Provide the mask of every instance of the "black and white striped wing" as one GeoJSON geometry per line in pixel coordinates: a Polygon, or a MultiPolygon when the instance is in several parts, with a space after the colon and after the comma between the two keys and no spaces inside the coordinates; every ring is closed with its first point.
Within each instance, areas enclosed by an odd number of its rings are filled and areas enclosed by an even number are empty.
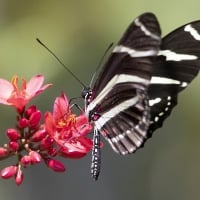
{"type": "Polygon", "coordinates": [[[161,48],[159,55],[158,61],[154,68],[150,86],[148,91],[148,95],[150,99],[149,102],[151,109],[151,124],[149,128],[149,135],[151,135],[153,131],[162,126],[164,120],[170,115],[171,111],[177,103],[177,96],[179,92],[186,88],[189,83],[193,80],[198,73],[200,68],[200,21],[196,21],[185,25],[177,29],[170,33],[162,39],[162,43],[161,48]]]}
{"type": "Polygon", "coordinates": [[[161,31],[156,17],[150,13],[145,13],[134,20],[127,30],[117,46],[113,50],[111,55],[104,67],[92,91],[92,97],[87,103],[87,107],[86,112],[92,122],[94,121],[95,126],[108,141],[111,145],[114,151],[123,155],[134,152],[136,150],[141,146],[146,138],[147,131],[150,123],[150,112],[148,102],[147,89],[149,86],[153,68],[155,64],[156,58],[160,48],[160,37],[161,31]]]}

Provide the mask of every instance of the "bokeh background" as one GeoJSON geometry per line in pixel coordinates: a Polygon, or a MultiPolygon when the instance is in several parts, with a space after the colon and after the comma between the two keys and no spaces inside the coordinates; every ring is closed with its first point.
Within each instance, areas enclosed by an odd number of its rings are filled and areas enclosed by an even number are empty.
{"type": "MultiPolygon", "coordinates": [[[[44,74],[47,82],[51,82],[55,85],[33,101],[42,111],[51,110],[54,99],[64,90],[70,98],[79,96],[82,88],[76,80],[43,48],[34,40],[37,36],[52,49],[62,60],[84,83],[88,84],[105,49],[112,42],[117,42],[130,22],[141,13],[148,11],[154,12],[158,18],[162,28],[163,35],[177,27],[193,20],[200,19],[200,2],[196,0],[185,1],[171,0],[166,1],[156,0],[147,1],[143,0],[125,0],[121,1],[111,0],[92,1],[88,0],[77,1],[67,0],[59,0],[55,1],[47,0],[0,0],[0,77],[10,79],[15,74],[27,79],[36,74],[44,74]]],[[[70,199],[74,200],[78,199],[97,200],[107,199],[112,200],[171,200],[175,199],[188,200],[200,200],[200,125],[200,94],[200,78],[198,77],[192,83],[179,97],[179,105],[175,108],[171,117],[167,119],[162,129],[157,130],[152,139],[148,141],[143,149],[139,150],[136,154],[124,157],[115,154],[106,142],[102,152],[102,170],[99,180],[95,183],[90,177],[90,155],[80,160],[64,160],[67,167],[67,173],[54,173],[43,165],[32,166],[26,169],[24,182],[20,187],[16,186],[13,180],[0,180],[0,200],[7,200],[19,199],[24,200],[46,199],[51,200],[70,199]]],[[[4,134],[5,129],[13,126],[15,119],[13,108],[6,108],[0,104],[0,117],[1,145],[6,141],[4,134]]],[[[4,161],[0,163],[0,169],[7,165],[4,161]]]]}

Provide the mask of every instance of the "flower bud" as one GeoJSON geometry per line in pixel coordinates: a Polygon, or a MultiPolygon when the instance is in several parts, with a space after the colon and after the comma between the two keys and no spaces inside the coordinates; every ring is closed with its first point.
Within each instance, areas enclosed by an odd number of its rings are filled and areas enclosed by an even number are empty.
{"type": "Polygon", "coordinates": [[[31,161],[32,164],[36,164],[41,162],[41,156],[38,152],[34,151],[30,151],[29,154],[31,161]]]}
{"type": "Polygon", "coordinates": [[[23,173],[21,169],[21,166],[18,166],[17,171],[15,177],[15,181],[17,185],[20,185],[23,181],[23,173]]]}
{"type": "Polygon", "coordinates": [[[47,159],[46,162],[47,166],[53,170],[53,171],[60,172],[64,172],[66,170],[65,167],[60,161],[52,159],[47,159]]]}
{"type": "Polygon", "coordinates": [[[31,105],[25,112],[25,116],[26,118],[30,118],[30,117],[33,113],[37,111],[37,109],[35,105],[31,105]]]}
{"type": "Polygon", "coordinates": [[[21,158],[21,162],[23,166],[27,166],[27,165],[31,164],[31,160],[30,156],[26,155],[25,155],[21,158]]]}
{"type": "Polygon", "coordinates": [[[21,118],[18,122],[19,129],[20,128],[26,128],[28,125],[28,120],[25,118],[21,118]]]}
{"type": "Polygon", "coordinates": [[[46,130],[44,129],[42,129],[37,131],[32,135],[33,136],[29,139],[34,142],[38,142],[42,140],[47,134],[46,130]]]}
{"type": "Polygon", "coordinates": [[[17,167],[15,166],[11,166],[7,167],[3,169],[2,169],[0,173],[2,178],[4,179],[8,179],[15,175],[17,171],[17,167]]]}
{"type": "Polygon", "coordinates": [[[0,147],[0,158],[3,157],[4,157],[8,155],[8,150],[2,147],[0,147]]]}
{"type": "Polygon", "coordinates": [[[16,152],[18,150],[19,146],[19,144],[18,143],[14,141],[10,141],[9,143],[9,147],[12,151],[16,152]]]}
{"type": "Polygon", "coordinates": [[[54,141],[55,140],[49,137],[45,138],[41,141],[41,148],[46,149],[52,147],[54,141]]]}
{"type": "Polygon", "coordinates": [[[34,111],[30,117],[29,122],[29,127],[33,129],[38,127],[39,124],[41,119],[41,112],[40,111],[36,111],[35,113],[34,111]]]}
{"type": "Polygon", "coordinates": [[[6,134],[11,141],[17,141],[20,137],[20,136],[19,132],[15,129],[7,129],[6,134]]]}

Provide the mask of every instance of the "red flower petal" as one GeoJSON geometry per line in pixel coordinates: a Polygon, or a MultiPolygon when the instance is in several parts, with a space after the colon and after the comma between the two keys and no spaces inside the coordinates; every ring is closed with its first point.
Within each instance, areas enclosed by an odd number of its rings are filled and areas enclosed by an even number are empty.
{"type": "Polygon", "coordinates": [[[37,76],[32,77],[30,81],[27,83],[26,90],[27,93],[30,97],[38,95],[40,93],[52,85],[53,84],[47,84],[41,88],[42,85],[44,81],[44,76],[40,75],[35,75],[37,76]]]}
{"type": "Polygon", "coordinates": [[[83,114],[79,116],[75,119],[77,119],[76,124],[77,131],[78,131],[81,136],[86,135],[91,132],[92,128],[93,128],[91,124],[89,122],[88,118],[84,115],[83,114]]]}
{"type": "Polygon", "coordinates": [[[85,150],[86,148],[88,153],[92,148],[93,146],[93,141],[91,139],[84,137],[79,137],[78,140],[81,144],[81,145],[85,147],[85,150]]]}
{"type": "Polygon", "coordinates": [[[69,141],[60,145],[61,149],[60,148],[60,152],[63,157],[74,158],[76,158],[75,159],[84,157],[92,148],[93,144],[91,140],[87,138],[81,137],[80,138],[76,138],[76,141],[71,140],[69,143],[69,141]]]}
{"type": "Polygon", "coordinates": [[[54,119],[51,113],[50,112],[46,112],[44,117],[45,119],[45,127],[48,133],[51,137],[53,137],[56,130],[55,120],[54,119]]]}
{"type": "Polygon", "coordinates": [[[61,148],[60,150],[60,154],[62,157],[74,159],[79,159],[87,155],[87,153],[85,152],[77,151],[70,149],[65,148],[61,148]]]}
{"type": "Polygon", "coordinates": [[[10,96],[13,90],[13,88],[12,84],[8,81],[4,79],[0,79],[0,103],[8,105],[10,105],[7,101],[7,100],[10,96]]]}
{"type": "Polygon", "coordinates": [[[53,112],[53,116],[55,120],[59,120],[59,119],[64,117],[64,115],[69,114],[71,114],[71,111],[69,107],[69,102],[65,94],[63,93],[62,92],[61,96],[57,97],[54,102],[53,112]]]}

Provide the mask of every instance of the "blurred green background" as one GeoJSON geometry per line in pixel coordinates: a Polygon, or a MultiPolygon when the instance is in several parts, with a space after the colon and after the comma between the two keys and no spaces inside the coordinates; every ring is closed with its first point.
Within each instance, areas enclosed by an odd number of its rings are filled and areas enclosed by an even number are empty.
{"type": "MultiPolygon", "coordinates": [[[[121,1],[111,0],[92,1],[88,0],[77,1],[63,0],[52,1],[44,0],[0,0],[0,77],[10,79],[15,74],[27,79],[36,74],[44,74],[47,82],[51,82],[55,85],[34,101],[41,110],[51,110],[54,98],[64,91],[71,97],[78,97],[82,88],[78,82],[71,77],[48,52],[34,40],[37,36],[52,49],[62,60],[85,84],[89,84],[100,58],[108,45],[112,42],[117,42],[126,28],[133,19],[143,12],[150,11],[156,14],[162,28],[163,35],[183,24],[200,18],[200,2],[196,0],[185,1],[171,0],[166,1],[156,0],[147,1],[143,0],[125,0],[121,1]]],[[[199,126],[200,108],[199,104],[200,98],[199,92],[200,84],[199,76],[179,97],[179,105],[175,108],[171,117],[167,119],[162,129],[157,130],[152,139],[148,141],[143,149],[139,150],[136,154],[124,157],[116,155],[106,142],[102,152],[102,170],[99,180],[95,183],[90,177],[90,155],[80,160],[65,160],[67,167],[67,172],[61,174],[52,172],[43,165],[30,167],[25,170],[25,178],[23,183],[19,188],[15,185],[13,179],[8,181],[0,180],[0,199],[5,200],[19,199],[24,200],[46,199],[50,200],[59,199],[75,199],[100,200],[104,199],[115,200],[170,200],[174,199],[189,200],[200,200],[200,131],[199,126]]],[[[1,145],[6,141],[4,134],[5,129],[12,126],[15,119],[13,108],[6,108],[0,105],[1,135],[1,145]]],[[[6,167],[6,162],[0,162],[0,168],[6,167]]]]}

